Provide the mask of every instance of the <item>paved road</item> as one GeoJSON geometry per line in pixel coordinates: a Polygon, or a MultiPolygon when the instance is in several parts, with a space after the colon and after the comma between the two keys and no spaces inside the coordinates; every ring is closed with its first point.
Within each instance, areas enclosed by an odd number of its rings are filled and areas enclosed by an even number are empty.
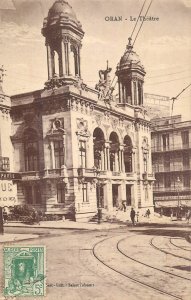
{"type": "MultiPolygon", "coordinates": [[[[18,242],[22,245],[45,245],[47,250],[47,295],[46,299],[51,300],[55,299],[84,300],[98,299],[101,300],[130,300],[173,299],[173,297],[163,294],[157,291],[133,281],[116,271],[109,269],[111,265],[119,271],[135,277],[140,281],[162,288],[165,281],[165,291],[178,296],[177,299],[190,299],[190,294],[188,288],[191,285],[189,280],[187,283],[187,294],[181,295],[181,289],[185,289],[185,279],[177,278],[178,287],[179,291],[171,291],[176,284],[176,278],[174,278],[168,283],[167,276],[158,276],[159,280],[153,283],[153,275],[157,279],[157,269],[150,274],[149,267],[132,263],[124,256],[116,251],[117,242],[121,240],[120,249],[127,255],[143,262],[153,265],[158,268],[168,269],[167,262],[164,258],[167,254],[160,252],[156,249],[148,249],[148,241],[154,237],[155,246],[165,249],[166,238],[172,238],[173,253],[176,253],[176,246],[183,248],[178,250],[179,256],[184,256],[189,259],[189,245],[184,238],[188,233],[188,229],[180,227],[158,228],[147,227],[133,228],[115,229],[104,231],[88,231],[48,229],[36,229],[6,228],[6,233],[29,233],[40,234],[38,239],[18,242]],[[96,253],[108,266],[102,264],[93,254],[93,248],[96,253]],[[186,297],[189,292],[189,298],[186,297]]],[[[185,261],[168,253],[169,261],[169,269],[174,267],[174,272],[181,276],[190,278],[189,260],[185,261]]],[[[0,245],[0,267],[2,270],[2,245],[0,245]]],[[[2,272],[0,272],[0,283],[2,291],[3,282],[2,272]]],[[[23,300],[31,299],[32,298],[22,297],[23,300]]]]}

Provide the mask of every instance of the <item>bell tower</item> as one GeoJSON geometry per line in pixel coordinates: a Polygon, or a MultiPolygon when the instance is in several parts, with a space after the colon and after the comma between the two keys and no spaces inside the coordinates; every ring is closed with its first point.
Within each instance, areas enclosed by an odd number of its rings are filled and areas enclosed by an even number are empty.
{"type": "Polygon", "coordinates": [[[48,81],[46,83],[47,87],[49,82],[55,79],[60,86],[66,84],[71,84],[77,79],[81,78],[81,71],[80,58],[81,42],[84,35],[81,24],[77,19],[76,15],[73,10],[71,6],[64,0],[57,0],[50,9],[48,13],[48,17],[44,19],[42,33],[46,40],[47,54],[48,77],[48,81]]]}
{"type": "Polygon", "coordinates": [[[144,77],[146,73],[140,61],[139,57],[133,49],[133,47],[131,43],[131,38],[129,38],[129,42],[127,46],[124,54],[121,58],[116,71],[116,75],[118,78],[119,98],[118,105],[121,106],[128,104],[135,106],[142,106],[143,104],[143,89],[144,77]]]}

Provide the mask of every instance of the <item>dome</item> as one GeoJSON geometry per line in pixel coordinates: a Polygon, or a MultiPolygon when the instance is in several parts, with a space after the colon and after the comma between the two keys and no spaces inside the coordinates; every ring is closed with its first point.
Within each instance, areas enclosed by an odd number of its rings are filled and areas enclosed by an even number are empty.
{"type": "Polygon", "coordinates": [[[77,19],[76,15],[71,6],[66,1],[62,0],[57,0],[52,6],[49,10],[48,16],[47,20],[49,24],[52,23],[53,23],[57,20],[61,18],[65,18],[75,22],[79,27],[80,23],[77,19]]]}
{"type": "Polygon", "coordinates": [[[129,37],[129,43],[126,48],[126,50],[123,56],[121,57],[119,65],[119,68],[124,68],[129,66],[129,64],[137,64],[135,65],[142,67],[143,69],[143,66],[142,65],[139,57],[135,51],[133,51],[133,46],[131,44],[131,40],[129,37]]]}

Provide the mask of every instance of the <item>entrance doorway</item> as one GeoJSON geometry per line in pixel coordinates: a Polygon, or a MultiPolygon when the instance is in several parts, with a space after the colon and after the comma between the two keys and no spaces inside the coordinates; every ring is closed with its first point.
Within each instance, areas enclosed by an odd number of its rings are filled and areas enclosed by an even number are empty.
{"type": "Polygon", "coordinates": [[[119,193],[118,189],[119,185],[115,184],[113,184],[112,187],[112,193],[113,207],[117,207],[118,205],[118,199],[119,193]]]}
{"type": "Polygon", "coordinates": [[[126,204],[127,206],[131,206],[132,205],[131,192],[132,186],[130,185],[126,185],[126,204]]]}

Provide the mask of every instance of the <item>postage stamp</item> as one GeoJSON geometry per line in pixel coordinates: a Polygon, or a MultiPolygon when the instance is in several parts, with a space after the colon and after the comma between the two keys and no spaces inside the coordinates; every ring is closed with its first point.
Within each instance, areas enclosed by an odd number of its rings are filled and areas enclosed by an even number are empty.
{"type": "Polygon", "coordinates": [[[46,267],[45,263],[46,255],[46,248],[43,246],[17,246],[4,246],[3,250],[4,272],[4,296],[46,296],[46,267]]]}

